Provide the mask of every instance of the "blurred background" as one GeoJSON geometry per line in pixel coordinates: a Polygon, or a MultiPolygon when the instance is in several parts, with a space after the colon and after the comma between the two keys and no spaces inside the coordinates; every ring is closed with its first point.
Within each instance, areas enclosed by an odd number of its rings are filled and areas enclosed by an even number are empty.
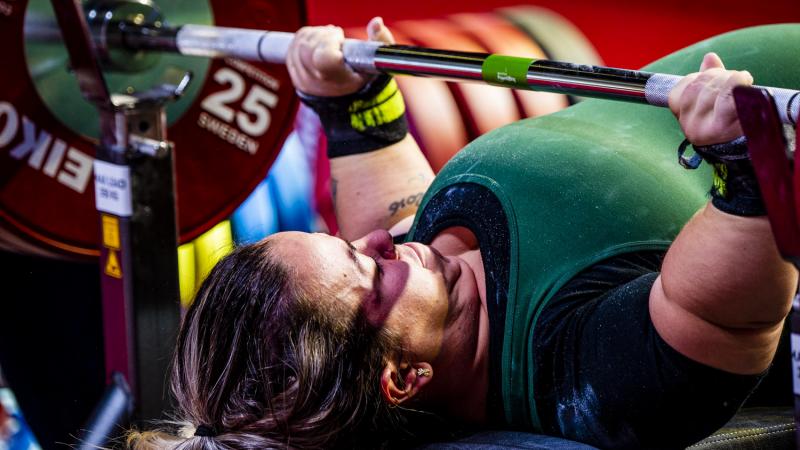
{"type": "Polygon", "coordinates": [[[559,13],[581,30],[600,54],[607,65],[614,67],[637,68],[671,52],[708,37],[738,28],[762,24],[796,22],[800,17],[800,8],[791,0],[768,0],[758,4],[744,0],[706,0],[702,1],[682,0],[668,0],[661,2],[651,2],[631,0],[598,1],[586,0],[539,0],[532,2],[505,0],[413,1],[378,3],[365,0],[349,0],[345,2],[317,1],[307,1],[309,23],[322,25],[330,23],[348,27],[364,25],[373,15],[381,15],[389,23],[398,20],[428,18],[461,12],[487,12],[499,7],[529,4],[540,6],[559,13]]]}

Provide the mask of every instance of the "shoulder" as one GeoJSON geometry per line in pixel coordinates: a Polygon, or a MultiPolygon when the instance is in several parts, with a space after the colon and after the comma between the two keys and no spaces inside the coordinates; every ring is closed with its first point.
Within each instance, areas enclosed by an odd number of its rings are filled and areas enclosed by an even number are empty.
{"type": "Polygon", "coordinates": [[[432,240],[430,245],[445,256],[451,256],[460,255],[478,249],[478,242],[476,237],[470,230],[465,227],[449,227],[441,232],[432,240]]]}

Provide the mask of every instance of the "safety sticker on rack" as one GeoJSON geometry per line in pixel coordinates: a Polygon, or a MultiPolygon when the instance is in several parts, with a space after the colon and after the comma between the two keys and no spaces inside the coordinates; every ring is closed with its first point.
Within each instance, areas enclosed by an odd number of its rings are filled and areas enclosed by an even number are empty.
{"type": "Polygon", "coordinates": [[[103,245],[109,249],[118,250],[120,249],[120,242],[119,219],[113,216],[102,214],[102,225],[103,245]]]}
{"type": "Polygon", "coordinates": [[[107,256],[105,267],[105,273],[110,276],[116,278],[122,278],[122,271],[117,254],[116,250],[109,250],[107,256]]]}

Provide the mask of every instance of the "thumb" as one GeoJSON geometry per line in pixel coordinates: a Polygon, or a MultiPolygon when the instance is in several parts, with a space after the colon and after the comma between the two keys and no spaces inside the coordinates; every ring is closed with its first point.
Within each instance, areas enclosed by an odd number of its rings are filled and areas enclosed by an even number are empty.
{"type": "Polygon", "coordinates": [[[709,51],[704,57],[700,67],[700,72],[715,68],[726,69],[722,61],[719,56],[715,53],[709,51]]]}
{"type": "Polygon", "coordinates": [[[385,25],[381,17],[374,17],[367,26],[367,31],[370,41],[378,41],[387,44],[394,44],[395,40],[390,30],[385,25]]]}
{"type": "Polygon", "coordinates": [[[324,28],[322,32],[324,32],[323,38],[319,38],[319,42],[313,50],[312,57],[313,66],[321,73],[330,75],[342,72],[346,69],[344,62],[344,56],[341,49],[344,38],[344,33],[341,28],[328,26],[324,28]]]}
{"type": "Polygon", "coordinates": [[[312,55],[312,61],[315,68],[322,74],[332,75],[333,74],[340,73],[346,70],[346,66],[344,64],[344,57],[340,48],[329,45],[316,48],[312,55]]]}

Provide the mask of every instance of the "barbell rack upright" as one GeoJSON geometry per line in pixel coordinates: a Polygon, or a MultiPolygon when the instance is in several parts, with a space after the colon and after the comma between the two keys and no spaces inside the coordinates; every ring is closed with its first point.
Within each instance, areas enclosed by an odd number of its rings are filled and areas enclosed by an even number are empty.
{"type": "Polygon", "coordinates": [[[132,388],[132,397],[127,405],[123,401],[116,404],[133,411],[133,417],[125,417],[129,411],[121,411],[120,420],[160,419],[169,406],[167,378],[180,318],[177,252],[177,230],[173,149],[167,138],[165,105],[179,96],[190,80],[189,73],[178,80],[165,80],[164,84],[138,95],[115,95],[109,91],[102,72],[95,41],[90,31],[80,0],[52,0],[58,24],[82,93],[98,110],[100,121],[100,141],[96,149],[94,172],[96,205],[101,226],[99,265],[102,295],[106,377],[109,384],[121,375],[132,388]]]}

